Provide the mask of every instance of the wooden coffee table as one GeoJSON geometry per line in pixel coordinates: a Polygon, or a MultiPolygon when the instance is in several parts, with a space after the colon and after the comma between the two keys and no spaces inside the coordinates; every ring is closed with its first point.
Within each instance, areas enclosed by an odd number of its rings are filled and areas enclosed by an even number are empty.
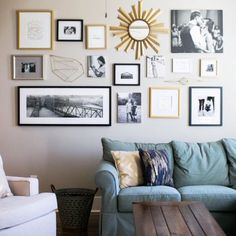
{"type": "Polygon", "coordinates": [[[184,201],[180,202],[174,202],[168,201],[166,202],[147,202],[133,203],[133,208],[134,218],[135,224],[136,236],[170,236],[174,235],[189,236],[221,236],[226,235],[213,217],[206,208],[203,203],[199,202],[184,201]]]}

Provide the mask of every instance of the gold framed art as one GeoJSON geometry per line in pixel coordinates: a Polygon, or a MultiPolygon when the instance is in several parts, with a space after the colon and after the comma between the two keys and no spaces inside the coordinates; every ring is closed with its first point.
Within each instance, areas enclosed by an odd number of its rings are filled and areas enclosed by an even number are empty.
{"type": "Polygon", "coordinates": [[[98,24],[96,25],[86,25],[86,49],[106,49],[107,47],[107,29],[106,25],[98,24]]]}
{"type": "Polygon", "coordinates": [[[53,11],[49,10],[17,10],[17,24],[18,28],[17,37],[17,49],[32,50],[47,50],[53,49],[53,11]]]}
{"type": "Polygon", "coordinates": [[[149,110],[150,114],[149,114],[151,118],[179,118],[180,114],[180,90],[179,88],[165,87],[151,87],[149,90],[149,110]]]}

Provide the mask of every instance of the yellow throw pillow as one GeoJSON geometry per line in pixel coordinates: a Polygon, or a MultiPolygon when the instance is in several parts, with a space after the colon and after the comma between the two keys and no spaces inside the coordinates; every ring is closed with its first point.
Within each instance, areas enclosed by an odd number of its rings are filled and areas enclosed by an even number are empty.
{"type": "Polygon", "coordinates": [[[119,176],[120,188],[122,189],[128,187],[136,186],[145,184],[144,183],[144,181],[142,169],[140,156],[138,151],[130,151],[132,152],[124,151],[111,151],[119,176]]]}

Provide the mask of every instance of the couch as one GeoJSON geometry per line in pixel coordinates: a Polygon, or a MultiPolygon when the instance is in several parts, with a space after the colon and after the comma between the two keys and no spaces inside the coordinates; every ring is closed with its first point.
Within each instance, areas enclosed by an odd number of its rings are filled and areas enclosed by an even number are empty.
{"type": "Polygon", "coordinates": [[[56,199],[55,194],[51,193],[39,193],[38,186],[39,186],[37,178],[14,177],[6,176],[13,196],[6,197],[0,199],[0,236],[56,236],[56,215],[57,203],[56,199]]]}
{"type": "Polygon", "coordinates": [[[173,141],[169,143],[134,143],[117,141],[105,138],[102,138],[103,152],[103,158],[95,175],[95,180],[97,187],[101,190],[102,200],[100,219],[100,235],[105,236],[131,236],[135,234],[132,207],[132,202],[149,201],[202,201],[221,226],[227,235],[236,235],[236,159],[236,140],[230,139],[223,139],[217,142],[195,143],[190,143],[177,141],[173,141]],[[158,150],[165,149],[168,154],[169,165],[174,182],[174,187],[166,186],[137,186],[120,189],[119,182],[119,177],[110,151],[134,151],[140,148],[147,150],[153,149],[158,150]]]}

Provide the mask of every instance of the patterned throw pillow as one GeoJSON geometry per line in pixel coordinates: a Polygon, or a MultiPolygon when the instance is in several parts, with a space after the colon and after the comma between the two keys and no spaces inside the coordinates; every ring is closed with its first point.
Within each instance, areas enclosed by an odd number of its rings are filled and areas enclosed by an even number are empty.
{"type": "Polygon", "coordinates": [[[170,170],[167,156],[167,152],[164,150],[154,151],[156,150],[151,150],[145,151],[141,149],[139,149],[139,154],[141,158],[143,165],[145,180],[147,186],[165,185],[169,186],[173,186],[173,181],[170,170]]]}

